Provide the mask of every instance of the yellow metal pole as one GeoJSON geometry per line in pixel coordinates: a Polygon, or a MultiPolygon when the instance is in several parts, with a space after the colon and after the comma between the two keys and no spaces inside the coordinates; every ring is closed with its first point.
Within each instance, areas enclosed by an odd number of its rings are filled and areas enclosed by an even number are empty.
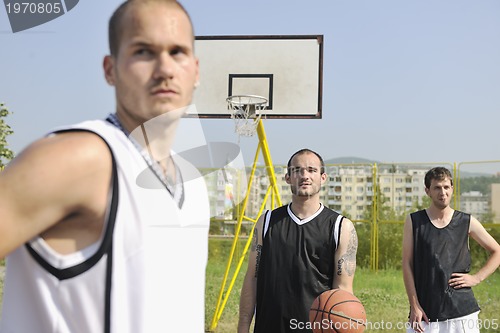
{"type": "Polygon", "coordinates": [[[247,190],[237,222],[237,228],[235,232],[233,243],[231,248],[229,257],[220,290],[215,311],[210,327],[210,331],[214,331],[216,327],[221,314],[223,313],[222,300],[226,284],[229,274],[230,269],[237,243],[238,243],[239,233],[241,229],[241,225],[248,201],[252,184],[254,177],[257,165],[260,150],[260,146],[258,146],[255,156],[250,177],[248,183],[247,190]]]}
{"type": "Polygon", "coordinates": [[[378,218],[378,197],[377,174],[378,174],[376,162],[373,166],[373,171],[372,175],[373,181],[373,203],[372,212],[371,235],[371,266],[372,270],[377,271],[378,269],[378,226],[377,222],[378,218]]]}
{"type": "Polygon", "coordinates": [[[458,167],[457,169],[457,165],[454,161],[453,168],[454,181],[456,185],[454,188],[454,193],[453,197],[454,201],[454,209],[460,209],[460,195],[459,197],[460,191],[460,171],[458,167]]]}
{"type": "MultiPolygon", "coordinates": [[[[253,228],[247,241],[243,252],[239,259],[237,266],[234,272],[227,291],[224,296],[224,291],[229,274],[240,231],[243,218],[249,219],[245,214],[250,192],[258,162],[259,152],[262,151],[265,163],[266,169],[270,184],[262,205],[259,212],[260,216],[271,193],[272,207],[275,208],[274,201],[277,201],[279,206],[282,205],[275,174],[262,120],[259,120],[257,127],[259,142],[255,156],[245,198],[240,213],[238,217],[237,228],[225,272],[217,303],[216,309],[209,330],[214,333],[221,316],[242,265],[250,244],[254,228],[253,228]]],[[[255,223],[257,220],[251,220],[255,223]]]]}
{"type": "Polygon", "coordinates": [[[262,119],[260,119],[258,123],[257,130],[258,135],[260,144],[262,148],[263,157],[264,157],[267,174],[271,184],[270,185],[273,189],[277,200],[278,206],[282,206],[281,198],[279,194],[278,188],[276,180],[276,176],[274,170],[274,165],[273,165],[269,149],[262,119]]]}
{"type": "MultiPolygon", "coordinates": [[[[251,243],[255,228],[252,228],[248,239],[245,245],[243,252],[240,257],[237,266],[233,275],[229,286],[222,303],[221,309],[217,315],[217,323],[220,318],[233,288],[242,265],[251,243]]],[[[266,193],[266,195],[260,209],[259,216],[261,215],[263,208],[268,199],[269,195],[271,192],[269,187],[266,193]]],[[[254,219],[254,224],[256,221],[254,219]]]]}

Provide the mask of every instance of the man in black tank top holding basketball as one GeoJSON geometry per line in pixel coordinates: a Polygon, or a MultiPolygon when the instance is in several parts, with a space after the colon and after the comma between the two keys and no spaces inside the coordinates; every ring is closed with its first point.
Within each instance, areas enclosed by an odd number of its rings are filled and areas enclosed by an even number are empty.
{"type": "Polygon", "coordinates": [[[403,257],[402,263],[404,282],[410,305],[408,332],[456,333],[461,332],[474,333],[479,332],[478,318],[479,308],[471,288],[484,280],[496,270],[500,263],[500,247],[496,240],[488,233],[478,220],[470,215],[453,209],[450,205],[453,189],[453,180],[449,170],[442,167],[435,167],[425,174],[425,190],[431,201],[430,208],[410,214],[405,221],[403,240],[403,257]],[[468,243],[470,236],[491,254],[488,260],[480,270],[473,274],[471,272],[471,259],[468,243]]]}
{"type": "Polygon", "coordinates": [[[320,155],[308,149],[302,149],[292,155],[287,166],[286,182],[290,185],[292,193],[292,203],[267,212],[260,217],[255,227],[247,272],[241,292],[238,333],[248,333],[255,312],[255,333],[312,332],[308,327],[309,310],[315,298],[324,291],[339,288],[352,293],[358,240],[353,223],[346,218],[322,205],[320,201],[320,190],[327,178],[324,168],[324,162],[320,155]]]}

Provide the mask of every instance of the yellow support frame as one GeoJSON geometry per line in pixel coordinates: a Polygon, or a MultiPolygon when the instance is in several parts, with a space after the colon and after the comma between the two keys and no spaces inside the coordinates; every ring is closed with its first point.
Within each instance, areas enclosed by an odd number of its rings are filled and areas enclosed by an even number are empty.
{"type": "Polygon", "coordinates": [[[243,219],[256,223],[258,219],[253,219],[244,215],[245,213],[251,190],[260,153],[261,151],[265,162],[267,174],[270,182],[265,196],[258,213],[258,217],[262,214],[270,195],[271,197],[271,207],[273,209],[282,205],[270,152],[262,120],[258,120],[257,131],[259,142],[256,152],[250,176],[247,187],[247,191],[242,206],[241,211],[238,215],[238,219],[233,242],[230,252],[228,261],[219,294],[216,307],[209,331],[214,332],[217,326],[231,292],[234,286],[235,282],[251,243],[253,237],[254,227],[251,231],[243,251],[237,261],[236,267],[231,278],[227,291],[226,286],[230,273],[235,251],[237,247],[243,219]]]}
{"type": "Polygon", "coordinates": [[[378,191],[377,174],[378,176],[377,164],[375,163],[372,170],[373,184],[373,192],[372,219],[371,223],[370,244],[370,266],[373,271],[378,271],[378,253],[379,249],[378,238],[378,191]]]}

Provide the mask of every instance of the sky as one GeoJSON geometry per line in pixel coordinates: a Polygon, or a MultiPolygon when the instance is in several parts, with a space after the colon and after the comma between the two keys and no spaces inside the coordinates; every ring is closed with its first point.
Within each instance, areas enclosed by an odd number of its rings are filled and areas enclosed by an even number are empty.
{"type": "MultiPolygon", "coordinates": [[[[352,156],[390,163],[455,162],[500,161],[500,2],[496,0],[471,1],[467,0],[317,0],[307,1],[281,0],[265,1],[216,0],[212,1],[186,0],[181,2],[190,13],[197,35],[324,35],[324,46],[322,119],[267,119],[264,124],[272,158],[275,164],[284,164],[293,152],[306,147],[318,151],[325,159],[352,156]]],[[[11,33],[5,7],[0,7],[0,101],[5,103],[13,113],[6,120],[15,133],[8,137],[9,147],[17,153],[55,127],[88,119],[103,118],[115,109],[114,90],[105,83],[102,68],[102,58],[108,53],[107,38],[107,22],[112,12],[122,2],[115,0],[98,1],[82,0],[73,9],[57,19],[23,32],[11,33]]],[[[238,139],[231,119],[202,120],[206,141],[239,142],[247,165],[252,163],[258,142],[256,137],[238,139]]],[[[499,163],[493,163],[490,171],[500,171],[499,163]]],[[[209,82],[210,78],[202,78],[202,82],[209,82]]]]}

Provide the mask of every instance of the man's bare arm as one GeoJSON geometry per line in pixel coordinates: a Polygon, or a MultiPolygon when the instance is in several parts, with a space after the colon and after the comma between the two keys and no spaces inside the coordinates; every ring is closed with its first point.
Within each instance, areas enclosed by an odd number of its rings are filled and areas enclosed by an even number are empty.
{"type": "Polygon", "coordinates": [[[410,307],[409,323],[413,325],[414,330],[417,332],[423,332],[423,328],[421,324],[421,320],[428,322],[428,319],[419,302],[417,296],[413,271],[413,234],[411,217],[408,215],[404,225],[402,251],[402,264],[403,278],[406,291],[410,307]]]}
{"type": "Polygon", "coordinates": [[[60,134],[39,140],[30,146],[14,160],[0,174],[0,258],[4,257],[12,251],[34,237],[43,233],[50,239],[58,240],[61,247],[75,246],[76,242],[84,243],[92,241],[96,233],[98,238],[105,210],[111,174],[111,158],[109,150],[103,141],[94,134],[79,132],[60,134]],[[71,233],[68,227],[81,216],[89,217],[90,225],[81,233],[71,233]],[[60,240],[70,234],[74,238],[65,242],[60,240]],[[69,223],[58,223],[62,221],[69,223]]]}
{"type": "Polygon", "coordinates": [[[257,278],[259,268],[260,258],[262,247],[262,232],[264,216],[262,215],[257,222],[254,228],[251,248],[249,256],[248,266],[247,270],[241,291],[239,312],[238,333],[248,333],[253,319],[256,304],[257,278]]]}
{"type": "Polygon", "coordinates": [[[496,240],[490,235],[479,221],[475,218],[471,217],[469,232],[470,236],[483,248],[490,253],[490,255],[486,263],[475,274],[453,273],[449,281],[450,286],[456,289],[475,286],[484,280],[490,275],[497,270],[500,264],[500,246],[496,240]]]}
{"type": "Polygon", "coordinates": [[[358,240],[355,228],[352,222],[345,217],[342,222],[340,237],[340,241],[334,257],[336,270],[334,276],[333,289],[339,288],[347,291],[353,294],[353,284],[356,267],[356,257],[358,245],[358,240]]]}

